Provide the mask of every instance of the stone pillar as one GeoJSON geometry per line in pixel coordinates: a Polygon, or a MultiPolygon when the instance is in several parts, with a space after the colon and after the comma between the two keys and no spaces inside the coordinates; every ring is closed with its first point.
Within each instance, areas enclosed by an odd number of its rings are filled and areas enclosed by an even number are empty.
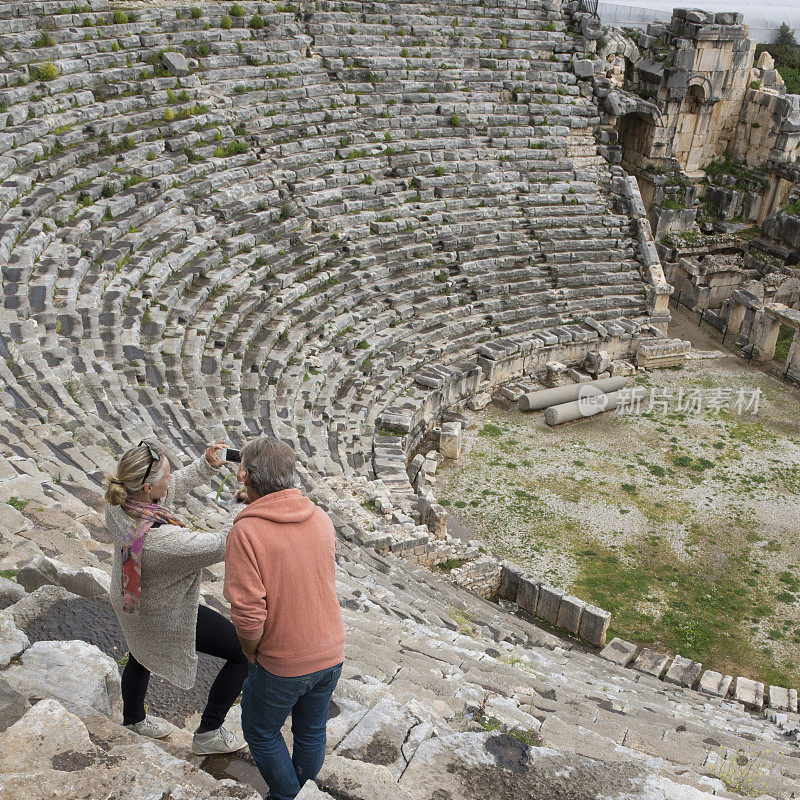
{"type": "Polygon", "coordinates": [[[800,374],[800,330],[796,329],[794,335],[788,354],[786,365],[790,372],[800,374]]]}
{"type": "Polygon", "coordinates": [[[673,286],[667,283],[659,283],[648,288],[648,295],[647,300],[650,311],[656,314],[668,312],[669,308],[669,299],[674,290],[673,286]]]}
{"type": "Polygon", "coordinates": [[[750,338],[750,343],[754,347],[753,354],[755,359],[759,361],[768,361],[773,359],[780,328],[780,321],[772,317],[765,311],[759,311],[756,315],[750,338]]]}
{"type": "Polygon", "coordinates": [[[743,305],[734,301],[734,303],[729,315],[728,324],[728,332],[734,335],[740,332],[747,308],[743,305]]]}
{"type": "Polygon", "coordinates": [[[750,338],[754,327],[757,311],[757,309],[751,308],[746,308],[739,333],[746,338],[750,338]]]}
{"type": "Polygon", "coordinates": [[[456,459],[460,456],[462,445],[462,427],[460,422],[442,423],[440,437],[440,453],[445,457],[451,459],[456,459]]]}

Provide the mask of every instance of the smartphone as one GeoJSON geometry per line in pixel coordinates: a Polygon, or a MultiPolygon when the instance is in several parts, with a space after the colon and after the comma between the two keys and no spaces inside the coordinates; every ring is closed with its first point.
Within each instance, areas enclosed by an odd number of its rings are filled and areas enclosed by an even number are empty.
{"type": "Polygon", "coordinates": [[[232,449],[228,448],[230,449],[226,449],[225,454],[224,461],[231,462],[239,463],[241,460],[241,451],[237,449],[232,449]]]}

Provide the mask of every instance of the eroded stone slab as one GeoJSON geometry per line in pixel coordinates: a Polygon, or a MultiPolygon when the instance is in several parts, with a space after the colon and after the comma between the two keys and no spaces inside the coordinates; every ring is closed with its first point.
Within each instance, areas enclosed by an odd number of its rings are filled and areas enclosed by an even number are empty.
{"type": "Polygon", "coordinates": [[[45,585],[52,585],[59,586],[74,594],[84,597],[107,597],[110,587],[110,576],[101,569],[94,567],[83,567],[79,569],[73,569],[63,562],[43,556],[39,556],[26,562],[19,570],[16,581],[30,593],[45,585]]]}
{"type": "Polygon", "coordinates": [[[0,773],[26,773],[51,764],[58,755],[67,753],[84,755],[95,752],[95,747],[89,738],[87,730],[78,717],[71,714],[58,701],[47,697],[36,704],[4,733],[0,750],[0,773]]]}
{"type": "Polygon", "coordinates": [[[332,800],[331,795],[320,790],[314,781],[307,781],[296,796],[295,800],[332,800]]]}
{"type": "Polygon", "coordinates": [[[58,642],[50,641],[36,642],[22,654],[21,663],[13,665],[5,671],[4,677],[12,687],[28,698],[56,697],[72,712],[83,717],[91,708],[109,716],[117,713],[120,701],[120,677],[117,663],[96,647],[79,640],[58,642]]]}
{"type": "Polygon", "coordinates": [[[747,708],[753,710],[762,711],[764,704],[764,684],[756,681],[739,676],[734,680],[733,695],[734,699],[741,703],[747,708]]]}
{"type": "Polygon", "coordinates": [[[539,800],[618,800],[635,797],[639,800],[711,800],[712,795],[684,786],[679,786],[653,772],[653,760],[641,755],[640,760],[633,756],[629,762],[610,761],[544,747],[531,747],[506,734],[494,733],[461,733],[430,740],[421,745],[399,783],[419,800],[473,800],[477,797],[495,800],[519,800],[524,797],[539,800]]]}
{"type": "Polygon", "coordinates": [[[28,637],[16,627],[12,614],[5,610],[0,612],[0,669],[7,667],[11,660],[21,654],[30,644],[28,637]]]}
{"type": "Polygon", "coordinates": [[[401,750],[410,730],[421,721],[392,698],[384,698],[369,710],[354,728],[342,741],[336,751],[340,756],[386,767],[398,779],[406,767],[406,761],[401,750]]]}
{"type": "Polygon", "coordinates": [[[12,605],[25,596],[26,592],[24,588],[17,583],[4,577],[0,576],[0,610],[5,609],[12,605]]]}
{"type": "Polygon", "coordinates": [[[722,697],[726,697],[729,691],[733,680],[732,676],[719,673],[711,670],[706,670],[702,675],[699,683],[698,690],[710,695],[722,697]]]}
{"type": "Polygon", "coordinates": [[[702,664],[691,660],[680,655],[676,655],[672,663],[669,667],[664,677],[666,682],[693,689],[699,679],[702,670],[702,664]]]}
{"type": "Polygon", "coordinates": [[[601,657],[623,667],[629,666],[636,656],[637,649],[637,645],[615,637],[610,643],[608,643],[600,653],[601,657]]]}
{"type": "Polygon", "coordinates": [[[670,659],[668,655],[660,653],[649,648],[643,648],[642,652],[638,656],[633,663],[632,668],[660,679],[666,669],[670,659]]]}
{"type": "Polygon", "coordinates": [[[6,729],[23,716],[29,706],[26,698],[10,686],[4,679],[0,678],[0,732],[6,729]]]}
{"type": "Polygon", "coordinates": [[[105,716],[95,712],[82,721],[54,699],[46,698],[35,705],[17,722],[0,735],[0,800],[19,800],[21,779],[24,774],[25,800],[50,800],[55,797],[68,798],[138,798],[148,800],[170,797],[195,798],[214,798],[218,800],[261,800],[257,792],[233,780],[220,781],[186,761],[168,754],[156,744],[113,723],[105,716]]]}
{"type": "Polygon", "coordinates": [[[390,769],[381,765],[354,760],[332,754],[327,756],[316,780],[318,785],[336,797],[346,797],[350,800],[418,800],[398,784],[396,778],[390,769]]]}

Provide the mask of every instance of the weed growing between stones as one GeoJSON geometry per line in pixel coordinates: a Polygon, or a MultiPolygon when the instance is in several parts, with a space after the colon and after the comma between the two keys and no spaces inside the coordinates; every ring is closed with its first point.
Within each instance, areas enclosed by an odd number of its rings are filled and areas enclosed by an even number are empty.
{"type": "Polygon", "coordinates": [[[537,731],[504,725],[497,717],[488,715],[486,710],[490,697],[489,692],[485,692],[478,707],[467,707],[462,714],[463,719],[477,724],[488,732],[499,731],[512,737],[522,744],[537,747],[543,744],[541,737],[537,731]]]}
{"type": "Polygon", "coordinates": [[[765,755],[771,751],[756,750],[755,748],[730,750],[721,747],[716,754],[714,769],[715,776],[723,782],[727,789],[747,797],[758,797],[767,786],[765,778],[771,774],[765,763],[765,755]]]}
{"type": "Polygon", "coordinates": [[[466,559],[460,558],[449,558],[435,565],[436,569],[446,573],[450,572],[461,567],[466,563],[466,559]]]}
{"type": "Polygon", "coordinates": [[[448,614],[456,625],[459,633],[474,638],[479,638],[479,632],[474,622],[470,617],[466,609],[461,609],[455,606],[448,607],[448,614]]]}

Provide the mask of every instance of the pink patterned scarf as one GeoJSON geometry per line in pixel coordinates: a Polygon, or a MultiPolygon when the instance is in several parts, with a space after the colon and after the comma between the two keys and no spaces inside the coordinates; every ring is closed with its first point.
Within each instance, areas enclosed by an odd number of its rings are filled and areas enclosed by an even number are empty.
{"type": "Polygon", "coordinates": [[[122,575],[121,579],[123,603],[123,611],[130,613],[138,612],[141,602],[141,555],[146,534],[155,523],[184,526],[184,521],[159,505],[128,499],[122,506],[123,510],[138,521],[130,526],[122,550],[122,575]]]}

